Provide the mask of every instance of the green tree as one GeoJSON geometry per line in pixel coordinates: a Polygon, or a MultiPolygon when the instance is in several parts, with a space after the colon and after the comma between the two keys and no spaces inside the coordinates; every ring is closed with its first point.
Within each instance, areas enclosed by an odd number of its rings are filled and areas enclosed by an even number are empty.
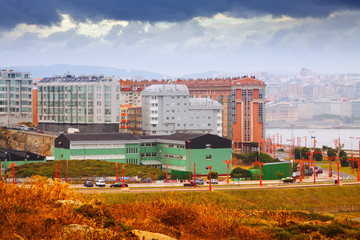
{"type": "Polygon", "coordinates": [[[321,150],[322,149],[316,148],[315,149],[315,153],[313,155],[313,159],[314,157],[315,161],[322,161],[323,156],[321,150]]]}
{"type": "Polygon", "coordinates": [[[347,162],[348,158],[347,153],[343,150],[342,149],[339,153],[340,163],[342,167],[348,167],[350,165],[348,161],[347,162]]]}
{"type": "Polygon", "coordinates": [[[309,149],[304,147],[300,148],[301,147],[295,147],[293,151],[293,155],[295,158],[296,159],[308,159],[307,151],[308,153],[309,151],[309,149]]]}
{"type": "Polygon", "coordinates": [[[231,173],[231,178],[235,178],[235,177],[238,178],[238,177],[242,178],[245,178],[250,177],[250,173],[249,170],[238,167],[237,167],[233,169],[231,173]],[[237,177],[236,176],[237,176],[239,176],[237,177]]]}
{"type": "Polygon", "coordinates": [[[330,148],[330,149],[327,150],[327,155],[329,158],[332,157],[337,156],[337,155],[336,151],[330,148]]]}
{"type": "MultiPolygon", "coordinates": [[[[211,174],[211,179],[216,179],[218,178],[218,172],[216,171],[212,171],[211,174]]],[[[209,176],[210,178],[210,171],[207,176],[208,179],[210,179],[209,176]]]]}

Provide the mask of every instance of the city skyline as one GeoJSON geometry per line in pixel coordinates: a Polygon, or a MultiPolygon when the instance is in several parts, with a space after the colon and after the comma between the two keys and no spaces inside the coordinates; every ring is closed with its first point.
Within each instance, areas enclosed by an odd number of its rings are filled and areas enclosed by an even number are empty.
{"type": "Polygon", "coordinates": [[[35,0],[30,3],[24,0],[19,0],[16,5],[11,1],[5,1],[2,5],[3,13],[0,17],[0,50],[3,56],[0,60],[0,67],[13,66],[63,64],[105,66],[130,70],[137,69],[175,76],[184,74],[211,71],[225,72],[298,71],[303,67],[322,73],[360,73],[356,57],[360,52],[360,3],[355,1],[328,1],[316,0],[296,1],[274,0],[270,2],[262,0],[248,2],[231,0],[221,1],[146,1],[142,0],[132,1],[70,1],[62,0],[55,3],[42,0],[35,0]]]}

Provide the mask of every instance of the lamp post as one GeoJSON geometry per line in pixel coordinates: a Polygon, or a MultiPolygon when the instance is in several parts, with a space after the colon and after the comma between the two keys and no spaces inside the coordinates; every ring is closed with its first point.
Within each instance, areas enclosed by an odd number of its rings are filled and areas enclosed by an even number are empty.
{"type": "Polygon", "coordinates": [[[337,156],[332,156],[334,157],[328,157],[329,163],[329,177],[332,177],[332,169],[331,164],[332,160],[336,159],[337,156]]]}
{"type": "Polygon", "coordinates": [[[196,188],[196,163],[194,163],[194,188],[196,188]]]}
{"type": "Polygon", "coordinates": [[[190,150],[190,145],[191,141],[189,139],[188,141],[189,155],[189,182],[191,182],[191,163],[190,152],[191,148],[190,150]]]}
{"type": "Polygon", "coordinates": [[[13,185],[15,185],[15,180],[14,173],[14,169],[15,163],[11,163],[9,167],[12,167],[13,179],[13,185]]]}
{"type": "Polygon", "coordinates": [[[227,164],[227,184],[229,184],[229,164],[234,163],[232,160],[224,160],[224,164],[227,164]]]}
{"type": "Polygon", "coordinates": [[[360,181],[360,173],[359,168],[360,164],[359,166],[360,162],[360,157],[356,159],[357,163],[357,174],[358,172],[357,177],[357,181],[360,181]]]}
{"type": "Polygon", "coordinates": [[[335,163],[337,165],[337,169],[338,175],[337,184],[340,184],[339,172],[339,168],[340,162],[339,161],[335,163]]]}
{"type": "Polygon", "coordinates": [[[59,142],[59,178],[61,182],[61,142],[59,142]]]}
{"type": "Polygon", "coordinates": [[[117,184],[118,180],[118,162],[115,163],[116,167],[116,179],[115,181],[117,184]]]}
{"type": "Polygon", "coordinates": [[[123,164],[123,175],[122,184],[122,188],[124,188],[125,187],[124,182],[124,176],[125,164],[123,164]]]}
{"type": "MultiPolygon", "coordinates": [[[[166,184],[168,181],[168,158],[166,158],[166,184]]],[[[195,173],[195,168],[194,171],[195,173]]],[[[194,162],[194,164],[195,164],[195,163],[194,162]]]]}
{"type": "Polygon", "coordinates": [[[264,165],[264,163],[262,162],[259,163],[260,173],[260,186],[262,186],[262,165],[264,165]]]}
{"type": "MultiPolygon", "coordinates": [[[[316,163],[315,165],[316,159],[315,161],[314,154],[317,153],[322,154],[322,153],[317,151],[313,151],[311,154],[311,157],[313,162],[313,166],[314,182],[315,185],[316,181],[316,171],[315,173],[316,169],[316,165],[315,167],[316,163]]],[[[314,147],[316,143],[316,142],[314,139],[314,147]]]]}
{"type": "Polygon", "coordinates": [[[212,168],[210,164],[209,169],[209,191],[212,191],[211,182],[211,170],[212,168]]]}

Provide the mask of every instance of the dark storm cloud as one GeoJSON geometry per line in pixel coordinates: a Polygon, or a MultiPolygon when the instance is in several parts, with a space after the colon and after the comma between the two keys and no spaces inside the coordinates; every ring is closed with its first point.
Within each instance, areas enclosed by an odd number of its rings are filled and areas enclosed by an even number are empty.
{"type": "Polygon", "coordinates": [[[0,18],[0,28],[11,28],[20,23],[47,25],[58,22],[59,18],[58,13],[65,13],[70,14],[75,20],[83,20],[88,19],[97,20],[106,19],[144,21],[152,22],[161,21],[175,22],[187,20],[197,16],[210,17],[218,13],[226,13],[233,16],[248,17],[265,14],[271,14],[275,16],[285,15],[295,17],[305,17],[309,16],[318,18],[327,16],[332,12],[339,10],[354,9],[360,9],[360,0],[102,0],[31,0],[3,0],[0,6],[1,11],[0,18]]]}

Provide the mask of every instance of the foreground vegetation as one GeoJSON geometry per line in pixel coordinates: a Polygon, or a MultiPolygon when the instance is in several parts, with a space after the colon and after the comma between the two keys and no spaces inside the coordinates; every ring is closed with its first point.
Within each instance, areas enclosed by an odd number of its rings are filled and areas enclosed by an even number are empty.
{"type": "MultiPolygon", "coordinates": [[[[68,162],[68,178],[87,177],[97,177],[116,176],[116,170],[115,163],[111,162],[96,160],[72,160],[68,162]]],[[[42,163],[30,163],[15,167],[15,177],[23,178],[30,177],[34,175],[38,175],[51,178],[51,177],[55,177],[56,165],[58,165],[60,161],[50,161],[42,163]]],[[[130,164],[125,164],[125,176],[137,176],[140,178],[149,178],[156,179],[163,178],[165,174],[161,170],[156,168],[148,167],[142,165],[130,164]]],[[[64,177],[66,176],[67,161],[63,160],[61,163],[61,176],[64,177]]],[[[118,176],[122,175],[122,164],[119,164],[118,169],[118,176]]],[[[7,172],[8,177],[12,176],[11,168],[7,172]]]]}
{"type": "MultiPolygon", "coordinates": [[[[266,209],[261,207],[266,201],[257,202],[257,209],[248,209],[236,204],[244,193],[243,191],[234,191],[231,198],[223,197],[227,192],[190,193],[130,194],[126,193],[113,195],[83,195],[70,189],[68,185],[48,180],[38,177],[28,185],[18,186],[0,182],[0,235],[0,239],[139,239],[131,229],[162,233],[177,239],[342,239],[360,239],[360,223],[330,215],[323,215],[311,212],[266,209]],[[225,204],[230,200],[236,203],[232,205],[225,204]]],[[[274,198],[267,201],[279,202],[284,200],[274,198]]],[[[253,191],[260,195],[262,191],[253,191]]]]}

